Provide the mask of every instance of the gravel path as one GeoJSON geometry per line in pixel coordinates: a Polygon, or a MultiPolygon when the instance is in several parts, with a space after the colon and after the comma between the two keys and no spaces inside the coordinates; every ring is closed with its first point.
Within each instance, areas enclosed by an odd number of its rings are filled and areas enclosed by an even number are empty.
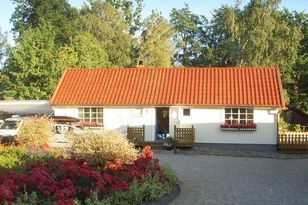
{"type": "Polygon", "coordinates": [[[162,164],[169,164],[179,175],[181,191],[181,195],[170,204],[173,205],[238,205],[265,205],[269,204],[278,205],[303,205],[308,204],[308,159],[279,159],[257,158],[239,157],[217,156],[177,154],[170,153],[166,154],[155,154],[155,157],[160,159],[162,164]]]}

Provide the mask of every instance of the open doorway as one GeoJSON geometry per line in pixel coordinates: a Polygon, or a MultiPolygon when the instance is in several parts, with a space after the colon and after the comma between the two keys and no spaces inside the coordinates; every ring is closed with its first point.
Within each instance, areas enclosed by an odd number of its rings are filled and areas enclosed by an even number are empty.
{"type": "Polygon", "coordinates": [[[166,138],[167,134],[169,134],[169,107],[162,107],[160,108],[156,108],[156,135],[155,140],[162,140],[166,138]]]}

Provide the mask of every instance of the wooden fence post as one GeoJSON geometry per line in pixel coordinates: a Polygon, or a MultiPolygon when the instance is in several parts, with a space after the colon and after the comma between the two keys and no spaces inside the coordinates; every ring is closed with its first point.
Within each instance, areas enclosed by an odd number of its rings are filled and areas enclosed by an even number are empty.
{"type": "Polygon", "coordinates": [[[177,138],[176,129],[176,125],[174,125],[174,137],[173,150],[175,154],[176,152],[176,148],[177,138]]]}

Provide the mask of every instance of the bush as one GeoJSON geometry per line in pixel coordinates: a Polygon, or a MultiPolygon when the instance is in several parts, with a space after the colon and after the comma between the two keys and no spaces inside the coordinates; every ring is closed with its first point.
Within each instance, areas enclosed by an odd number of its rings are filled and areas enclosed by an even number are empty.
{"type": "Polygon", "coordinates": [[[24,119],[20,128],[18,135],[18,142],[22,143],[28,146],[41,146],[46,143],[49,139],[54,137],[53,126],[53,122],[47,117],[41,117],[35,116],[37,117],[29,117],[24,119]]]}
{"type": "Polygon", "coordinates": [[[300,124],[295,124],[294,127],[294,131],[297,132],[302,132],[303,130],[300,124]]]}
{"type": "Polygon", "coordinates": [[[166,165],[161,167],[162,173],[164,173],[165,177],[165,184],[168,185],[170,192],[174,185],[175,186],[177,184],[178,180],[177,173],[169,166],[166,165]]]}
{"type": "Polygon", "coordinates": [[[57,150],[49,149],[48,150],[41,148],[35,148],[31,147],[31,148],[23,146],[13,146],[15,145],[5,146],[1,145],[0,148],[0,168],[3,169],[10,169],[21,170],[23,169],[25,164],[30,163],[32,163],[38,161],[45,161],[52,158],[59,157],[60,157],[57,150]]]}
{"type": "Polygon", "coordinates": [[[0,168],[10,169],[14,169],[19,167],[26,163],[29,157],[29,155],[26,148],[25,147],[11,146],[0,146],[0,168]]]}
{"type": "Polygon", "coordinates": [[[117,132],[113,131],[106,132],[100,133],[96,133],[92,131],[88,131],[81,135],[77,134],[71,133],[70,138],[71,145],[70,150],[71,156],[78,159],[82,159],[93,165],[103,167],[105,166],[107,162],[119,161],[122,163],[132,163],[136,159],[137,155],[137,151],[132,143],[128,142],[126,138],[121,134],[117,132]]]}

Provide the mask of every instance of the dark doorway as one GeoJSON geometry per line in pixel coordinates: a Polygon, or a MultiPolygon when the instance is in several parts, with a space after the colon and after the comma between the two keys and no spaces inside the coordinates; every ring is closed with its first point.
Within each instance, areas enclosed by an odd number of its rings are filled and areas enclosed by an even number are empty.
{"type": "Polygon", "coordinates": [[[161,140],[165,139],[167,134],[169,134],[169,109],[168,107],[164,107],[162,108],[156,108],[156,140],[161,140]]]}

